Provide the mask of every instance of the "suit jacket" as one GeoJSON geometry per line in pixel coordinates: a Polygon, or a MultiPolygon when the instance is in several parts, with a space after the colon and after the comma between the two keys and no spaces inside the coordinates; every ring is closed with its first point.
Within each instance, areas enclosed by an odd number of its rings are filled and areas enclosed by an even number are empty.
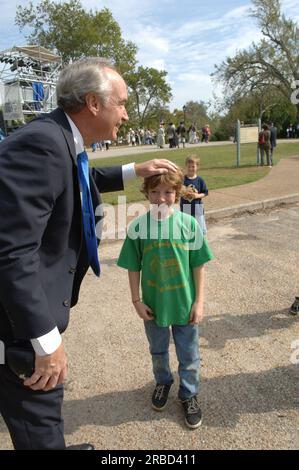
{"type": "MultiPolygon", "coordinates": [[[[81,283],[88,269],[87,255],[83,234],[81,205],[74,140],[67,118],[62,110],[57,109],[50,114],[34,120],[4,140],[0,145],[0,339],[30,339],[39,337],[47,333],[57,326],[60,332],[64,331],[68,325],[70,307],[77,303],[81,283]]],[[[90,185],[94,209],[101,203],[100,192],[123,190],[122,170],[120,165],[113,167],[90,170],[90,185]]]]}

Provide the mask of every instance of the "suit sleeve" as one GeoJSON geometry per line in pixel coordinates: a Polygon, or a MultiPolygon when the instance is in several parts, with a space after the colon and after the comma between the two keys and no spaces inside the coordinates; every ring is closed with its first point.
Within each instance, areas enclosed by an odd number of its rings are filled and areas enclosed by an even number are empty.
{"type": "Polygon", "coordinates": [[[36,338],[47,333],[56,327],[56,323],[50,313],[49,307],[39,274],[40,254],[39,250],[46,227],[56,200],[64,189],[64,178],[62,150],[55,141],[55,133],[52,131],[52,138],[46,136],[33,125],[32,129],[6,139],[0,146],[0,218],[1,222],[0,239],[0,301],[12,326],[14,337],[22,339],[36,338]]]}
{"type": "Polygon", "coordinates": [[[113,167],[93,168],[91,170],[91,174],[93,178],[100,193],[110,192],[122,190],[124,189],[122,174],[122,166],[111,166],[113,167]]]}

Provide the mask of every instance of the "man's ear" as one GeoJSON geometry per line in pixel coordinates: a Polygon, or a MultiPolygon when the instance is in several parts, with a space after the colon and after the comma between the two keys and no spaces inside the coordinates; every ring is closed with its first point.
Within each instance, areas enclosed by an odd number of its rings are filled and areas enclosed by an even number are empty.
{"type": "Polygon", "coordinates": [[[87,93],[85,97],[86,106],[93,115],[97,115],[99,113],[101,106],[100,100],[98,96],[94,93],[87,93]]]}

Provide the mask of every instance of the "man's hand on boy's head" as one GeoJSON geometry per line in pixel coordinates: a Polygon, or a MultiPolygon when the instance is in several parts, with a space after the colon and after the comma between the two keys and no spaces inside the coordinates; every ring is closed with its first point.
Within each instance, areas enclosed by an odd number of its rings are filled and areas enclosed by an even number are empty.
{"type": "Polygon", "coordinates": [[[203,308],[203,303],[199,301],[200,302],[194,302],[194,303],[191,310],[189,320],[189,324],[195,325],[199,323],[203,320],[204,313],[203,308]]]}
{"type": "Polygon", "coordinates": [[[140,301],[139,301],[135,303],[134,302],[134,307],[140,318],[146,321],[149,321],[154,319],[153,313],[151,309],[145,304],[140,301]]]}
{"type": "Polygon", "coordinates": [[[135,164],[135,172],[137,176],[143,177],[147,177],[160,174],[164,174],[169,172],[177,172],[178,168],[174,163],[168,160],[164,159],[156,159],[148,161],[141,163],[135,164]]]}

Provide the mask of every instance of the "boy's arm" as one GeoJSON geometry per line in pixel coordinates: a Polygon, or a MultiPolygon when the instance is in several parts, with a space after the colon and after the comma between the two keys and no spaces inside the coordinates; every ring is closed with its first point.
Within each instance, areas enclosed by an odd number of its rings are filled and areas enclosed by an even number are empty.
{"type": "Polygon", "coordinates": [[[204,193],[194,193],[194,199],[202,199],[207,196],[206,195],[205,193],[204,193]]]}
{"type": "Polygon", "coordinates": [[[204,265],[199,266],[193,269],[194,282],[196,294],[196,297],[191,310],[190,315],[189,324],[193,324],[193,325],[197,324],[202,321],[203,317],[204,292],[204,265]]]}
{"type": "Polygon", "coordinates": [[[197,194],[196,194],[195,198],[198,199],[202,199],[208,195],[208,189],[204,180],[201,180],[200,187],[201,192],[197,194]]]}
{"type": "Polygon", "coordinates": [[[139,291],[140,281],[140,272],[138,271],[128,271],[130,290],[131,292],[132,302],[139,317],[146,321],[153,320],[154,318],[152,314],[152,311],[148,306],[141,302],[140,297],[139,291]]]}
{"type": "Polygon", "coordinates": [[[185,187],[182,192],[182,197],[188,200],[189,199],[201,199],[205,197],[207,195],[204,193],[195,193],[192,189],[188,188],[185,187]]]}
{"type": "Polygon", "coordinates": [[[132,271],[128,271],[129,282],[132,300],[133,303],[140,299],[139,289],[140,283],[140,272],[138,271],[134,272],[132,271]]]}

